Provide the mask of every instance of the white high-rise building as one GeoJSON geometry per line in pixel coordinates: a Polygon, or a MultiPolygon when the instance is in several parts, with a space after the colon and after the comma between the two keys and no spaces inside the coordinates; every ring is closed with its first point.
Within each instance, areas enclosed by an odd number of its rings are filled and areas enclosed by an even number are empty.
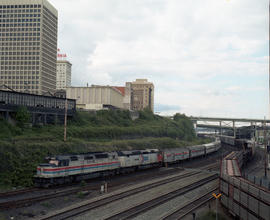
{"type": "Polygon", "coordinates": [[[64,60],[57,60],[57,72],[56,89],[58,90],[62,89],[66,89],[66,87],[70,87],[71,85],[71,68],[72,64],[68,61],[64,60]]]}
{"type": "Polygon", "coordinates": [[[38,94],[42,94],[48,92],[54,93],[56,88],[56,71],[57,49],[57,36],[58,14],[57,10],[46,0],[0,0],[0,78],[0,85],[5,85],[19,92],[28,92],[38,94]]]}

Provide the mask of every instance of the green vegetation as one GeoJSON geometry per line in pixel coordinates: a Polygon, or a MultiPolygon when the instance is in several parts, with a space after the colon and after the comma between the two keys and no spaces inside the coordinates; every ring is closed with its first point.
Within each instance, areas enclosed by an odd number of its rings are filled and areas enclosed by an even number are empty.
{"type": "Polygon", "coordinates": [[[29,122],[30,120],[30,114],[27,109],[26,107],[22,106],[20,107],[19,107],[16,113],[16,118],[15,116],[18,126],[21,128],[23,128],[25,124],[29,122]]]}
{"type": "Polygon", "coordinates": [[[77,197],[80,198],[84,198],[85,196],[85,194],[81,191],[77,193],[77,197]]]}
{"type": "Polygon", "coordinates": [[[6,220],[8,218],[2,213],[0,213],[0,220],[6,220]]]}
{"type": "Polygon", "coordinates": [[[80,183],[81,188],[82,187],[85,187],[86,185],[85,179],[84,181],[83,179],[80,183]]]}
{"type": "Polygon", "coordinates": [[[139,113],[139,118],[133,121],[131,119],[128,111],[122,111],[118,110],[114,111],[78,112],[72,120],[68,121],[67,136],[67,142],[63,142],[63,125],[52,125],[28,127],[21,125],[30,120],[24,110],[17,111],[16,117],[22,124],[15,126],[8,123],[2,118],[0,118],[0,188],[11,186],[29,186],[33,185],[32,178],[36,171],[36,166],[43,161],[46,156],[53,155],[71,153],[78,153],[94,151],[111,151],[124,149],[167,148],[172,148],[204,143],[210,140],[196,139],[192,123],[185,115],[177,114],[174,116],[173,120],[155,115],[151,111],[147,109],[139,113]]]}
{"type": "Polygon", "coordinates": [[[46,201],[45,202],[41,202],[41,205],[47,208],[53,207],[52,206],[52,204],[46,201]]]}
{"type": "MultiPolygon", "coordinates": [[[[208,211],[208,212],[201,216],[196,219],[200,220],[215,220],[216,218],[216,213],[213,211],[208,211]]],[[[226,220],[226,218],[222,215],[219,213],[218,214],[218,219],[221,220],[226,220]]]]}

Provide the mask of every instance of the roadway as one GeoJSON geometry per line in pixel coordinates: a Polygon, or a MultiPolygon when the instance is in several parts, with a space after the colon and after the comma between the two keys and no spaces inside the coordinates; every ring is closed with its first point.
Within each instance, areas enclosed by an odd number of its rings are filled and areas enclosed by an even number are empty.
{"type": "Polygon", "coordinates": [[[218,122],[223,121],[240,122],[257,123],[270,123],[270,120],[262,119],[257,119],[241,118],[231,118],[215,117],[196,117],[190,116],[192,117],[188,117],[193,121],[205,121],[218,122]]]}

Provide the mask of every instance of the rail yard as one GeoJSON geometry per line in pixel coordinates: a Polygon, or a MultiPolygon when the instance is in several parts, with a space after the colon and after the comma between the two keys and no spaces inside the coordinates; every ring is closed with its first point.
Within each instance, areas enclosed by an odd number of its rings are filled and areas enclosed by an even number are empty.
{"type": "MultiPolygon", "coordinates": [[[[197,211],[201,207],[207,210],[211,202],[214,198],[211,193],[222,193],[221,199],[221,203],[225,209],[235,216],[243,214],[243,210],[230,210],[234,207],[240,207],[243,200],[235,199],[234,193],[241,191],[240,187],[235,185],[236,179],[240,179],[243,184],[249,182],[241,177],[241,167],[248,163],[249,159],[247,155],[251,155],[254,150],[246,145],[245,150],[240,150],[236,147],[232,145],[230,139],[229,144],[225,145],[216,152],[211,154],[202,156],[192,160],[183,160],[176,163],[164,164],[165,167],[155,167],[148,169],[142,169],[135,172],[126,172],[122,175],[106,176],[88,180],[83,184],[74,182],[64,185],[60,185],[49,188],[32,188],[8,192],[0,194],[0,208],[5,215],[17,219],[139,219],[176,219],[191,218],[197,211]],[[100,189],[106,185],[107,186],[101,194],[100,189]],[[230,201],[232,198],[236,205],[232,206],[230,201]],[[235,178],[231,182],[230,178],[235,178]]],[[[258,188],[260,193],[264,193],[264,199],[257,195],[253,195],[252,192],[246,192],[248,200],[258,198],[257,207],[260,212],[252,211],[252,207],[246,207],[244,215],[249,216],[253,215],[254,219],[267,219],[265,217],[270,215],[267,211],[267,207],[270,207],[268,199],[269,191],[260,188],[253,184],[252,187],[258,188]]],[[[240,192],[237,197],[242,198],[239,196],[245,192],[240,192]]]]}
{"type": "MultiPolygon", "coordinates": [[[[247,179],[243,178],[241,172],[241,168],[247,163],[250,158],[246,155],[250,155],[249,149],[243,148],[242,150],[232,152],[223,159],[221,164],[220,183],[220,191],[223,195],[221,199],[221,204],[228,209],[231,214],[235,217],[238,217],[244,219],[269,219],[270,213],[270,195],[269,186],[264,186],[256,184],[247,179]]],[[[227,143],[232,144],[229,137],[227,143]]],[[[252,149],[252,156],[254,153],[254,149],[252,149]]]]}
{"type": "MultiPolygon", "coordinates": [[[[192,169],[190,170],[185,170],[181,168],[160,168],[160,171],[154,170],[145,170],[140,173],[134,173],[130,175],[114,177],[108,185],[109,193],[101,196],[109,197],[108,201],[103,201],[99,206],[103,206],[105,202],[115,201],[116,198],[109,198],[110,195],[116,195],[118,191],[125,191],[125,194],[118,195],[118,201],[124,198],[129,198],[128,195],[137,195],[139,191],[142,195],[144,191],[150,191],[153,189],[158,187],[169,188],[177,182],[181,183],[184,178],[187,181],[195,181],[198,177],[201,181],[204,176],[210,176],[209,172],[205,171],[204,172],[192,169]],[[152,176],[149,176],[150,172],[152,176]]],[[[100,190],[100,181],[96,181],[96,183],[91,182],[87,187],[78,187],[77,191],[74,189],[59,190],[53,189],[54,190],[46,189],[41,189],[41,192],[36,191],[36,195],[32,195],[33,198],[17,201],[18,196],[13,195],[13,201],[5,204],[1,203],[2,212],[13,213],[19,212],[15,219],[25,219],[25,217],[32,217],[36,216],[36,219],[45,218],[53,218],[52,214],[46,217],[42,215],[45,212],[41,212],[38,216],[34,210],[40,210],[40,208],[45,209],[44,204],[51,204],[51,206],[55,205],[64,198],[64,202],[68,196],[74,202],[68,204],[72,207],[76,206],[81,206],[81,203],[88,204],[90,198],[98,196],[100,195],[99,188],[100,190]],[[82,199],[77,197],[77,193],[83,191],[88,190],[89,194],[82,199]],[[33,215],[30,214],[31,211],[33,215]]],[[[88,211],[88,208],[80,208],[80,212],[77,208],[72,211],[67,213],[61,213],[62,219],[65,219],[69,215],[77,215],[78,213],[88,211]]],[[[47,207],[48,213],[58,213],[53,219],[61,219],[60,215],[57,210],[56,207],[47,207]]],[[[183,191],[178,191],[178,195],[188,192],[191,188],[183,188],[183,191]]],[[[206,170],[214,167],[209,165],[204,167],[206,170]]],[[[19,198],[29,196],[29,192],[21,196],[19,198]]],[[[217,179],[216,174],[211,174],[213,179],[217,179]]],[[[196,187],[204,182],[194,183],[196,187]]],[[[64,208],[64,210],[70,210],[69,206],[64,208]]],[[[57,208],[63,207],[60,203],[57,208]]],[[[154,196],[157,193],[152,192],[154,196]]],[[[214,184],[216,188],[218,184],[214,184]]]]}

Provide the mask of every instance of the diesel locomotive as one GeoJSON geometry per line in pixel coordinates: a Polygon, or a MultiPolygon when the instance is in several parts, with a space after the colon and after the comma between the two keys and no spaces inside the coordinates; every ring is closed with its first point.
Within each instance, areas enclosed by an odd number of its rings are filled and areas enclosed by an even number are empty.
{"type": "Polygon", "coordinates": [[[40,164],[37,168],[37,173],[34,178],[36,186],[42,187],[46,187],[79,181],[96,177],[114,175],[157,166],[161,166],[164,164],[173,163],[206,155],[217,151],[220,147],[220,141],[217,140],[212,143],[181,148],[157,150],[159,149],[134,150],[128,151],[104,152],[92,152],[83,154],[69,155],[61,155],[49,157],[46,158],[46,163],[40,164]]]}

